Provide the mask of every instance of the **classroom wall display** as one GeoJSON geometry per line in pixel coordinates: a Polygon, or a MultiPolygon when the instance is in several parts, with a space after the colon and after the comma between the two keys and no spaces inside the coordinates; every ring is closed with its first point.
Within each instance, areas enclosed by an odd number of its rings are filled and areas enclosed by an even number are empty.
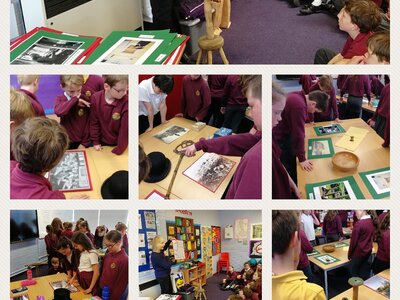
{"type": "Polygon", "coordinates": [[[260,240],[251,240],[249,244],[249,258],[262,258],[262,241],[260,240]]]}
{"type": "Polygon", "coordinates": [[[66,152],[65,152],[63,157],[59,163],[52,170],[48,172],[47,176],[52,186],[52,190],[59,190],[64,192],[83,191],[92,190],[92,184],[86,156],[86,152],[83,150],[71,150],[66,152]]]}
{"type": "Polygon", "coordinates": [[[333,180],[317,183],[310,184],[306,184],[306,191],[308,199],[327,200],[331,199],[344,200],[350,200],[365,199],[353,176],[347,176],[349,177],[340,178],[333,180]]]}
{"type": "Polygon", "coordinates": [[[208,278],[212,276],[213,275],[212,268],[212,238],[211,227],[209,226],[202,226],[201,229],[202,237],[201,235],[202,241],[202,245],[203,261],[206,265],[206,277],[208,278]]]}
{"type": "Polygon", "coordinates": [[[210,191],[215,192],[223,181],[225,180],[226,176],[230,173],[234,166],[235,162],[227,158],[217,154],[213,153],[205,153],[182,173],[210,191]]]}
{"type": "Polygon", "coordinates": [[[214,256],[220,253],[221,253],[221,227],[217,226],[212,226],[212,255],[214,256]]]}
{"type": "Polygon", "coordinates": [[[248,219],[236,219],[235,222],[235,239],[240,240],[242,240],[247,239],[248,229],[248,219]]]}
{"type": "Polygon", "coordinates": [[[252,223],[250,227],[251,231],[250,236],[250,240],[262,240],[262,223],[252,223]]]}
{"type": "Polygon", "coordinates": [[[231,225],[225,227],[224,235],[225,239],[232,239],[233,237],[233,226],[231,225]]]}
{"type": "Polygon", "coordinates": [[[157,234],[156,223],[156,217],[155,210],[139,210],[139,244],[138,251],[139,249],[139,272],[146,271],[152,269],[150,258],[152,251],[152,241],[157,234]]]}

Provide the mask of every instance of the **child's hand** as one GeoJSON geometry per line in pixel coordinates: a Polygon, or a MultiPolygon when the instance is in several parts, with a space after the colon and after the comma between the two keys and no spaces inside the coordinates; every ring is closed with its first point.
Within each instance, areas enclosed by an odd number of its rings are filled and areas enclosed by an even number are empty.
{"type": "Polygon", "coordinates": [[[85,294],[89,294],[93,291],[91,289],[87,289],[82,292],[85,294]]]}
{"type": "Polygon", "coordinates": [[[191,145],[191,146],[185,148],[181,150],[180,149],[180,153],[184,153],[186,155],[184,156],[190,157],[195,156],[196,151],[197,151],[195,147],[195,145],[191,145]]]}
{"type": "Polygon", "coordinates": [[[349,60],[348,64],[364,64],[364,62],[365,56],[354,56],[349,60]]]}
{"type": "Polygon", "coordinates": [[[174,116],[176,117],[183,117],[183,113],[179,113],[174,116]]]}
{"type": "Polygon", "coordinates": [[[149,132],[154,128],[151,126],[147,128],[145,132],[149,132]]]}
{"type": "Polygon", "coordinates": [[[82,107],[90,107],[90,102],[86,101],[85,100],[80,98],[78,102],[78,105],[82,107]]]}
{"type": "Polygon", "coordinates": [[[83,194],[76,196],[76,199],[89,199],[89,196],[85,194],[83,194]]]}
{"type": "Polygon", "coordinates": [[[372,127],[374,127],[376,122],[374,120],[370,119],[367,121],[367,125],[368,124],[372,127]]]}
{"type": "Polygon", "coordinates": [[[78,147],[78,149],[85,149],[87,148],[83,145],[81,143],[78,147]]]}
{"type": "Polygon", "coordinates": [[[226,108],[225,107],[221,107],[220,110],[221,114],[225,114],[226,108]]]}
{"type": "Polygon", "coordinates": [[[306,160],[302,162],[300,162],[300,163],[302,170],[306,171],[308,172],[313,170],[313,165],[311,161],[307,160],[306,160]]]}
{"type": "Polygon", "coordinates": [[[102,149],[101,145],[99,144],[100,145],[95,145],[93,146],[96,151],[101,151],[102,149]]]}
{"type": "Polygon", "coordinates": [[[338,118],[337,118],[333,121],[337,123],[342,123],[343,121],[338,118]]]}

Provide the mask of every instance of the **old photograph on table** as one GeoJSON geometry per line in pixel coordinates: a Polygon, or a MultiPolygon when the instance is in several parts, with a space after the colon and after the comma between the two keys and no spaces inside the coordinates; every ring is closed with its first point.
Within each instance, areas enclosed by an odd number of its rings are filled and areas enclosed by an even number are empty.
{"type": "Polygon", "coordinates": [[[315,256],[315,258],[325,264],[329,264],[334,263],[338,261],[339,261],[339,259],[327,254],[323,254],[325,255],[315,256]]]}
{"type": "Polygon", "coordinates": [[[76,191],[92,190],[92,186],[85,151],[66,151],[62,159],[57,166],[48,173],[48,178],[54,190],[67,191],[71,192],[76,191]]]}
{"type": "Polygon", "coordinates": [[[71,292],[77,292],[78,290],[75,286],[71,285],[68,284],[66,280],[60,280],[62,281],[57,281],[49,282],[50,286],[55,290],[56,289],[61,289],[59,288],[67,289],[71,292]]]}
{"type": "Polygon", "coordinates": [[[385,193],[390,192],[390,170],[386,170],[381,172],[369,174],[370,175],[366,175],[366,177],[374,189],[377,194],[381,194],[385,193]]]}
{"type": "Polygon", "coordinates": [[[390,298],[390,280],[382,277],[380,276],[374,276],[365,281],[364,280],[364,285],[378,293],[379,293],[387,297],[388,298],[390,298]]]}
{"type": "Polygon", "coordinates": [[[330,151],[329,144],[328,140],[318,140],[320,141],[314,140],[316,141],[312,141],[312,155],[316,156],[319,155],[324,155],[331,154],[330,151]]]}
{"type": "Polygon", "coordinates": [[[165,143],[169,144],[176,140],[177,139],[182,136],[190,130],[188,129],[177,125],[173,125],[162,131],[152,136],[164,142],[165,143]]]}
{"type": "Polygon", "coordinates": [[[161,44],[163,40],[156,39],[140,38],[123,37],[93,63],[95,64],[143,64],[150,56],[161,44]]]}
{"type": "Polygon", "coordinates": [[[313,188],[315,199],[321,200],[330,199],[356,200],[357,198],[348,180],[345,181],[340,181],[320,186],[318,186],[313,188]]]}
{"type": "Polygon", "coordinates": [[[320,134],[329,134],[338,133],[342,131],[339,125],[335,124],[331,124],[333,125],[330,125],[318,127],[318,130],[320,134]]]}
{"type": "Polygon", "coordinates": [[[47,37],[41,37],[32,45],[15,59],[10,64],[40,64],[51,65],[70,64],[84,51],[80,49],[84,42],[72,41],[68,41],[60,39],[56,39],[47,37]]]}
{"type": "Polygon", "coordinates": [[[213,192],[215,192],[235,165],[235,162],[227,158],[214,153],[204,153],[196,162],[182,173],[204,187],[208,189],[213,192]]]}

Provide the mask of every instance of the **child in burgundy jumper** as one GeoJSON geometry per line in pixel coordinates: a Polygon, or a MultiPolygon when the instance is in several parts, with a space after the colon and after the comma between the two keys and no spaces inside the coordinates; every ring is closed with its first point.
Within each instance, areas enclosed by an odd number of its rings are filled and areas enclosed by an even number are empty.
{"type": "Polygon", "coordinates": [[[312,253],[313,251],[313,246],[309,240],[308,239],[304,231],[301,228],[300,233],[301,245],[301,249],[298,266],[297,265],[297,270],[301,270],[307,278],[307,282],[312,282],[313,280],[313,275],[310,263],[308,258],[307,253],[312,253]]]}
{"type": "Polygon", "coordinates": [[[328,211],[324,218],[323,223],[323,228],[327,241],[327,243],[334,242],[338,241],[343,239],[344,235],[343,236],[342,221],[337,210],[328,210],[328,211]]]}
{"type": "Polygon", "coordinates": [[[300,75],[299,81],[299,85],[300,83],[305,94],[309,94],[310,90],[310,87],[317,82],[317,77],[314,75],[300,75]]]}
{"type": "Polygon", "coordinates": [[[82,86],[84,83],[84,79],[83,75],[60,75],[60,83],[61,87],[65,92],[61,95],[57,96],[55,100],[54,112],[60,119],[60,123],[66,130],[70,140],[69,149],[82,149],[87,147],[90,143],[89,126],[90,104],[89,98],[82,94],[82,86]]]}
{"type": "Polygon", "coordinates": [[[12,149],[16,160],[11,162],[10,189],[10,199],[65,199],[64,193],[57,191],[53,191],[50,182],[43,176],[49,171],[56,166],[63,156],[68,144],[68,136],[65,130],[57,121],[41,117],[29,118],[13,132],[13,145],[12,149]]]}
{"type": "Polygon", "coordinates": [[[87,221],[86,220],[79,222],[79,231],[85,234],[89,239],[93,246],[94,248],[95,244],[95,241],[94,236],[91,232],[89,228],[89,225],[87,221]]]}
{"type": "Polygon", "coordinates": [[[125,152],[128,145],[128,97],[127,93],[128,89],[128,75],[106,75],[104,78],[104,91],[96,92],[91,98],[90,127],[90,137],[93,143],[95,150],[100,151],[102,145],[116,146],[112,151],[114,154],[119,155],[125,152]]]}
{"type": "Polygon", "coordinates": [[[371,210],[356,210],[356,215],[359,220],[357,222],[354,226],[352,232],[348,254],[348,259],[351,260],[351,267],[350,271],[352,277],[362,277],[365,281],[369,276],[370,268],[368,262],[370,256],[372,251],[374,235],[378,225],[377,217],[375,211],[371,210]]]}
{"type": "Polygon", "coordinates": [[[237,274],[234,270],[234,268],[231,264],[228,269],[228,270],[226,278],[224,278],[221,284],[222,289],[229,289],[232,282],[233,284],[236,279],[237,275],[237,274]]]}
{"type": "Polygon", "coordinates": [[[262,273],[255,271],[257,272],[254,272],[252,277],[252,281],[247,284],[246,287],[251,289],[252,292],[258,294],[256,295],[261,296],[262,286],[262,273]]]}
{"type": "MultiPolygon", "coordinates": [[[[296,185],[290,177],[280,159],[281,151],[277,142],[273,137],[272,140],[272,199],[296,199],[300,198],[300,194],[296,185]]],[[[281,116],[283,110],[284,110],[286,102],[286,96],[281,87],[274,81],[272,84],[272,128],[276,127],[282,119],[281,116]]]]}
{"type": "Polygon", "coordinates": [[[373,274],[377,274],[385,270],[390,268],[390,211],[385,214],[385,215],[379,225],[379,229],[376,240],[378,244],[378,249],[377,254],[373,262],[372,266],[373,274]]]}
{"type": "Polygon", "coordinates": [[[86,96],[89,100],[90,101],[92,95],[104,89],[104,81],[102,77],[97,75],[83,75],[84,79],[84,83],[82,87],[82,94],[86,96]]]}
{"type": "Polygon", "coordinates": [[[99,263],[98,259],[98,255],[87,235],[81,232],[75,232],[71,240],[73,244],[75,249],[80,253],[79,256],[78,273],[73,276],[70,281],[73,282],[76,276],[77,277],[84,294],[90,294],[90,293],[94,296],[98,296],[98,281],[100,273],[99,263]]]}
{"type": "Polygon", "coordinates": [[[115,226],[115,230],[116,230],[121,233],[122,237],[122,249],[127,253],[125,254],[129,255],[129,245],[128,241],[127,228],[126,224],[122,223],[123,222],[118,222],[115,226]]]}
{"type": "Polygon", "coordinates": [[[382,82],[380,78],[380,75],[370,75],[371,89],[371,96],[374,97],[380,98],[381,93],[384,86],[386,86],[382,82]]]}
{"type": "Polygon", "coordinates": [[[315,53],[314,64],[349,64],[351,59],[354,56],[364,55],[367,50],[367,39],[371,36],[373,31],[378,27],[381,21],[381,14],[380,10],[374,2],[369,0],[345,0],[345,5],[338,14],[338,19],[339,29],[348,33],[348,37],[344,46],[341,52],[337,54],[336,52],[329,49],[320,49],[315,53]]]}
{"type": "Polygon", "coordinates": [[[379,102],[376,110],[371,119],[366,122],[384,139],[383,147],[389,147],[390,143],[390,83],[388,83],[383,89],[381,94],[381,98],[379,102]]]}
{"type": "Polygon", "coordinates": [[[246,97],[242,90],[243,90],[243,85],[244,83],[239,75],[229,75],[225,83],[224,90],[224,96],[223,100],[221,104],[221,113],[224,114],[224,121],[222,126],[226,128],[230,128],[234,133],[238,133],[240,125],[245,115],[248,104],[246,97]]]}
{"type": "Polygon", "coordinates": [[[247,91],[248,103],[251,108],[251,114],[255,126],[258,131],[256,134],[245,133],[217,138],[208,140],[202,139],[193,145],[182,150],[186,156],[194,156],[197,151],[201,150],[205,152],[212,152],[223,155],[243,156],[237,168],[225,198],[230,199],[261,199],[261,177],[262,179],[261,162],[262,155],[261,146],[262,142],[261,138],[262,122],[261,124],[262,117],[261,110],[262,106],[261,99],[261,76],[257,75],[252,75],[242,79],[244,80],[244,90],[247,91]]]}
{"type": "Polygon", "coordinates": [[[308,119],[310,123],[317,122],[329,121],[333,120],[336,122],[340,122],[339,117],[338,107],[337,106],[336,93],[335,89],[333,85],[333,78],[329,75],[324,75],[319,78],[317,82],[312,85],[309,89],[309,92],[315,91],[317,90],[322,91],[329,95],[329,101],[326,110],[320,113],[318,112],[308,114],[308,119]]]}
{"type": "Polygon", "coordinates": [[[175,116],[182,117],[196,121],[204,121],[208,113],[209,107],[211,103],[211,96],[209,87],[206,80],[205,81],[201,75],[185,75],[182,81],[181,106],[181,112],[175,116]]]}
{"type": "Polygon", "coordinates": [[[298,158],[301,168],[305,171],[312,171],[313,167],[312,162],[306,159],[304,141],[305,143],[305,124],[307,120],[307,113],[321,112],[326,111],[328,103],[328,95],[321,91],[315,91],[311,92],[307,95],[302,91],[287,94],[285,107],[282,113],[282,120],[273,130],[273,138],[277,141],[282,152],[281,153],[280,158],[282,162],[293,181],[297,184],[296,156],[298,158]]]}
{"type": "MultiPolygon", "coordinates": [[[[70,239],[64,236],[62,236],[59,240],[57,244],[56,248],[59,254],[63,265],[67,274],[67,278],[68,282],[73,283],[74,283],[73,277],[78,271],[77,266],[78,268],[79,258],[79,253],[77,253],[70,239]]],[[[74,279],[77,276],[75,275],[74,279]]],[[[76,285],[78,283],[76,282],[75,282],[76,285]]]]}
{"type": "Polygon", "coordinates": [[[100,288],[102,289],[106,286],[108,286],[110,294],[110,300],[118,300],[123,299],[122,297],[128,285],[128,273],[129,259],[126,253],[122,249],[122,238],[121,233],[116,230],[110,230],[105,237],[105,245],[108,251],[104,257],[102,265],[102,272],[100,276],[100,288]]]}
{"type": "Polygon", "coordinates": [[[363,55],[358,56],[354,56],[351,60],[350,64],[390,64],[390,32],[383,31],[381,32],[377,32],[370,36],[367,42],[367,52],[363,55]]]}
{"type": "Polygon", "coordinates": [[[31,103],[35,113],[35,116],[39,117],[41,116],[45,117],[45,113],[42,105],[39,101],[35,94],[39,88],[39,82],[40,76],[38,75],[17,75],[18,84],[20,85],[20,89],[19,90],[27,95],[31,103]]]}
{"type": "Polygon", "coordinates": [[[46,228],[47,235],[44,237],[44,241],[46,246],[46,251],[48,255],[48,266],[50,269],[51,265],[51,257],[57,254],[56,247],[56,246],[58,242],[58,238],[52,226],[51,225],[47,225],[46,228]]]}
{"type": "Polygon", "coordinates": [[[207,81],[210,89],[211,97],[211,104],[209,110],[209,114],[207,118],[207,123],[212,126],[219,128],[222,126],[223,120],[223,116],[221,112],[221,107],[224,96],[224,88],[228,75],[208,75],[207,81]]]}
{"type": "Polygon", "coordinates": [[[104,248],[104,240],[105,236],[108,232],[108,228],[104,225],[99,225],[101,226],[97,226],[95,231],[94,238],[95,243],[94,245],[96,249],[100,249],[104,248]]]}
{"type": "Polygon", "coordinates": [[[72,222],[64,222],[63,226],[64,228],[65,229],[61,232],[61,236],[64,236],[70,239],[72,237],[73,233],[72,229],[73,225],[72,222]]]}
{"type": "Polygon", "coordinates": [[[371,99],[371,88],[370,81],[368,75],[352,75],[348,76],[341,89],[340,94],[340,101],[343,102],[343,96],[346,92],[348,95],[346,106],[346,119],[357,118],[361,118],[362,113],[362,109],[363,97],[365,93],[369,102],[371,99]]]}

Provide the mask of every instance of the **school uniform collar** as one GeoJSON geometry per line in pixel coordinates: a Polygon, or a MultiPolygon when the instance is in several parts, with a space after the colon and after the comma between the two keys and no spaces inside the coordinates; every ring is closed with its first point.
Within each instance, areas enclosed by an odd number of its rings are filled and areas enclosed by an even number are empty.
{"type": "Polygon", "coordinates": [[[304,275],[303,271],[294,270],[283,274],[277,275],[273,275],[272,277],[275,283],[285,283],[289,282],[302,280],[306,280],[308,278],[304,275]]]}
{"type": "Polygon", "coordinates": [[[20,167],[20,163],[18,163],[14,169],[13,171],[13,175],[17,177],[16,178],[29,182],[46,186],[49,190],[53,190],[52,189],[50,182],[44,177],[40,175],[32,173],[28,173],[21,170],[20,167]]]}
{"type": "Polygon", "coordinates": [[[38,101],[38,97],[37,99],[36,95],[29,91],[25,89],[20,89],[20,91],[24,92],[26,94],[33,99],[33,100],[38,101]]]}
{"type": "Polygon", "coordinates": [[[67,101],[69,101],[73,98],[70,96],[69,96],[65,91],[64,94],[64,95],[67,99],[67,101]]]}
{"type": "Polygon", "coordinates": [[[369,219],[371,219],[371,216],[369,215],[365,215],[361,217],[360,220],[369,219]]]}

